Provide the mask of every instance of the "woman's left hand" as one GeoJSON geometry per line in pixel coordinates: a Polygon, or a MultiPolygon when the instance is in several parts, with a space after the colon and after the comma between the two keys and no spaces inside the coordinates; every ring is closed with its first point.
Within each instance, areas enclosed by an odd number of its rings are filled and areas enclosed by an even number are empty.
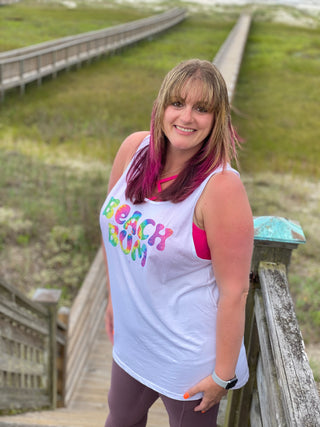
{"type": "Polygon", "coordinates": [[[210,375],[202,380],[197,384],[191,388],[185,393],[184,398],[187,399],[192,396],[196,394],[201,392],[203,393],[203,397],[199,405],[194,408],[194,411],[198,411],[205,412],[215,405],[220,402],[221,398],[226,395],[228,391],[215,383],[210,375]]]}

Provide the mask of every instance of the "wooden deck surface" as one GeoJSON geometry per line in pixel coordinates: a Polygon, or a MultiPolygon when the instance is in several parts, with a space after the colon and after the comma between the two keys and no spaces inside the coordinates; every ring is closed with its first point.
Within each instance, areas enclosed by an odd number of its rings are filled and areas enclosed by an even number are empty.
{"type": "MultiPolygon", "coordinates": [[[[0,427],[34,427],[38,426],[67,427],[103,427],[108,413],[107,397],[110,383],[110,379],[112,359],[112,347],[107,338],[102,324],[94,344],[91,350],[87,366],[84,372],[77,391],[68,408],[62,408],[52,411],[31,412],[19,415],[0,417],[0,427]]],[[[150,409],[147,427],[169,427],[168,417],[160,398],[150,409]]]]}

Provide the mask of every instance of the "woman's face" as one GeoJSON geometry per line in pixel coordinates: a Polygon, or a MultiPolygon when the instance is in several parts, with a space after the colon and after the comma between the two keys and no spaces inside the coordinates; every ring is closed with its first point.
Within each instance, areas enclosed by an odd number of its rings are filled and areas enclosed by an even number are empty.
{"type": "Polygon", "coordinates": [[[213,113],[208,111],[206,106],[202,101],[200,97],[202,93],[202,87],[201,82],[194,82],[194,85],[188,85],[188,89],[183,89],[180,97],[176,99],[172,100],[171,104],[167,106],[164,112],[163,123],[163,130],[170,143],[169,149],[176,153],[181,153],[190,158],[199,150],[203,142],[212,130],[214,118],[213,113]]]}

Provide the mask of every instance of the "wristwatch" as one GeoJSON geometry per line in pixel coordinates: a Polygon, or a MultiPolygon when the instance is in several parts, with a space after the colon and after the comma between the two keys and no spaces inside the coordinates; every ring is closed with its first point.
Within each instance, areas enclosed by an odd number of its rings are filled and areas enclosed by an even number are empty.
{"type": "Polygon", "coordinates": [[[212,377],[215,382],[220,386],[228,390],[232,388],[237,384],[238,380],[236,376],[233,378],[227,381],[225,381],[218,377],[215,372],[212,373],[212,377]]]}

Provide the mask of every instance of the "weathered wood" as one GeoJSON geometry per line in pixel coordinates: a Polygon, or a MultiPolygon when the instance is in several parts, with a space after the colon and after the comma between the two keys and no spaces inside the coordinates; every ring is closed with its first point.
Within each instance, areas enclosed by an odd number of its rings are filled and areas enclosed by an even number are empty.
{"type": "Polygon", "coordinates": [[[257,359],[259,352],[259,346],[256,323],[254,313],[254,306],[255,284],[251,281],[246,307],[246,316],[244,341],[247,352],[248,363],[249,367],[249,379],[246,385],[239,390],[230,391],[228,394],[228,399],[226,412],[224,420],[224,427],[247,427],[249,420],[250,409],[251,405],[252,395],[256,379],[256,371],[257,359]]]}
{"type": "Polygon", "coordinates": [[[279,427],[286,426],[286,423],[279,390],[278,380],[273,357],[266,320],[265,311],[261,293],[261,290],[256,290],[255,301],[255,314],[257,323],[259,326],[258,331],[260,347],[260,356],[257,369],[257,387],[259,394],[259,398],[261,406],[260,410],[263,422],[263,426],[271,427],[275,426],[279,427]]]}
{"type": "Polygon", "coordinates": [[[290,265],[292,250],[297,248],[298,244],[305,243],[305,237],[302,229],[298,223],[285,218],[277,217],[263,216],[263,217],[254,217],[254,250],[251,269],[254,274],[257,275],[260,261],[269,262],[281,263],[285,265],[288,270],[289,265],[290,265]]]}
{"type": "Polygon", "coordinates": [[[263,427],[261,418],[260,405],[258,393],[257,391],[254,391],[252,395],[252,402],[250,410],[250,425],[253,427],[263,427]]]}
{"type": "Polygon", "coordinates": [[[48,311],[48,318],[49,340],[49,352],[48,375],[48,390],[50,398],[50,404],[52,409],[56,408],[57,404],[57,367],[56,365],[57,353],[57,304],[61,295],[61,290],[52,289],[38,288],[33,296],[33,300],[38,302],[46,306],[48,311]]]}
{"type": "MultiPolygon", "coordinates": [[[[56,350],[56,322],[54,313],[50,314],[50,308],[42,306],[39,302],[32,302],[12,286],[0,280],[0,410],[23,409],[37,409],[50,406],[55,403],[56,393],[51,393],[56,387],[49,386],[52,378],[55,383],[56,371],[55,360],[56,350]],[[52,322],[50,326],[50,315],[52,322]],[[50,366],[50,357],[52,360],[50,366]]],[[[59,334],[59,345],[63,345],[63,337],[59,334]]]]}
{"type": "MultiPolygon", "coordinates": [[[[246,331],[249,335],[250,339],[245,339],[251,375],[247,387],[251,379],[256,365],[256,371],[253,375],[255,381],[252,383],[250,406],[250,420],[251,426],[276,427],[320,426],[320,402],[312,372],[307,359],[301,334],[295,315],[293,303],[289,291],[287,279],[287,273],[290,262],[292,250],[301,243],[305,243],[303,232],[299,224],[284,218],[274,217],[260,217],[254,219],[255,227],[255,233],[254,252],[252,260],[252,280],[256,285],[254,300],[254,315],[257,329],[252,328],[248,311],[252,304],[252,299],[249,293],[247,308],[246,331]],[[251,335],[258,332],[259,359],[250,359],[251,335]]],[[[226,426],[246,426],[247,414],[244,407],[248,405],[247,395],[244,388],[242,394],[237,391],[232,392],[226,415],[226,426]]]]}
{"type": "Polygon", "coordinates": [[[249,368],[249,379],[246,385],[238,391],[240,394],[238,414],[238,427],[248,427],[250,409],[252,401],[252,395],[256,381],[256,370],[257,362],[260,350],[257,329],[256,319],[254,315],[254,304],[253,306],[254,296],[256,291],[255,286],[252,286],[248,301],[247,315],[245,337],[245,343],[247,351],[247,356],[249,368]]]}
{"type": "Polygon", "coordinates": [[[232,101],[237,80],[247,39],[251,23],[251,15],[247,14],[242,14],[218,52],[213,61],[222,74],[226,82],[230,103],[232,101]]]}
{"type": "Polygon", "coordinates": [[[287,426],[294,427],[314,427],[320,424],[320,401],[311,369],[309,365],[302,338],[295,314],[293,302],[290,295],[287,281],[286,268],[283,264],[267,263],[261,262],[259,269],[259,275],[264,304],[266,318],[277,377],[279,383],[281,400],[283,407],[287,426]]]}
{"type": "MultiPolygon", "coordinates": [[[[99,329],[94,342],[91,348],[87,363],[85,368],[81,374],[81,378],[74,397],[68,408],[64,408],[53,411],[32,412],[20,415],[0,417],[0,427],[34,427],[38,426],[67,427],[99,427],[104,425],[108,412],[108,405],[107,401],[111,375],[112,353],[112,345],[108,340],[104,328],[104,321],[101,315],[99,329]]],[[[148,417],[147,427],[169,427],[168,415],[160,398],[151,408],[148,417]]]]}
{"type": "Polygon", "coordinates": [[[90,269],[72,306],[69,317],[66,371],[65,396],[65,404],[69,405],[73,397],[89,356],[90,350],[93,343],[106,307],[107,297],[106,274],[102,250],[102,248],[100,248],[90,269]]]}
{"type": "Polygon", "coordinates": [[[57,406],[60,407],[64,406],[65,383],[66,373],[66,350],[67,330],[69,311],[69,309],[65,307],[61,307],[58,312],[57,333],[57,406]]]}

